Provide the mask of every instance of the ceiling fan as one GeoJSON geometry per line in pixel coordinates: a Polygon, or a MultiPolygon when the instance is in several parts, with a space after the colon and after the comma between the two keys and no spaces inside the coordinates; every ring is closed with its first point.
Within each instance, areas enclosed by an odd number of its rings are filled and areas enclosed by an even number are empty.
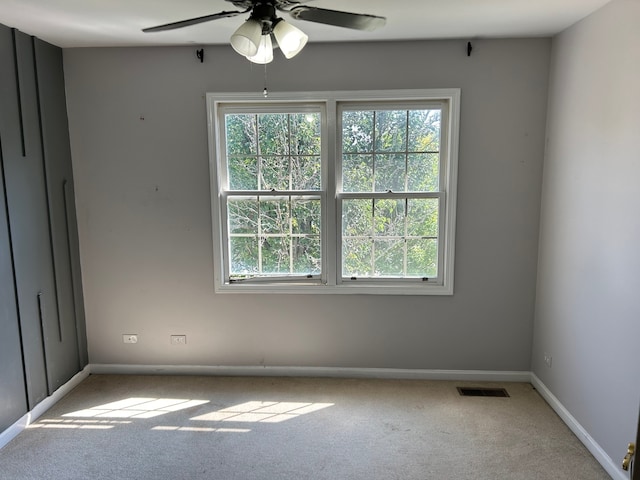
{"type": "Polygon", "coordinates": [[[267,64],[273,59],[272,35],[278,45],[287,59],[292,58],[300,52],[308,41],[308,35],[276,15],[278,11],[286,12],[295,19],[359,30],[371,31],[385,25],[387,18],[373,15],[353,13],[307,6],[300,4],[310,0],[225,0],[242,10],[226,11],[143,29],[142,32],[156,32],[176,29],[223,18],[232,17],[250,12],[250,17],[235,31],[230,40],[232,47],[239,53],[255,63],[267,64]]]}

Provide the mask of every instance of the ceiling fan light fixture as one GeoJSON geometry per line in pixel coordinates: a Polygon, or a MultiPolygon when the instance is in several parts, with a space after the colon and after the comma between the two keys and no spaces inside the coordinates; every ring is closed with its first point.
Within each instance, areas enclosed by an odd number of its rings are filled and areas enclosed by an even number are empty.
{"type": "Polygon", "coordinates": [[[293,58],[304,48],[308,41],[308,36],[301,30],[287,23],[277,16],[278,11],[287,12],[293,19],[360,30],[370,31],[383,26],[386,21],[384,17],[299,5],[309,0],[226,0],[240,10],[225,11],[143,29],[143,32],[156,32],[186,27],[218,19],[233,17],[250,12],[250,16],[230,37],[231,46],[238,53],[253,62],[265,64],[273,60],[273,47],[279,47],[287,59],[293,58]]]}
{"type": "Polygon", "coordinates": [[[288,23],[281,19],[278,19],[273,28],[273,33],[278,44],[284,55],[287,59],[291,59],[303,49],[308,40],[308,36],[298,28],[288,23]]]}
{"type": "Polygon", "coordinates": [[[256,55],[250,56],[246,56],[248,60],[254,63],[261,64],[265,64],[270,63],[273,59],[273,48],[270,34],[265,34],[267,35],[262,35],[256,55]]]}
{"type": "Polygon", "coordinates": [[[235,51],[244,56],[249,57],[255,56],[258,52],[262,37],[262,24],[258,21],[250,18],[241,25],[232,35],[230,39],[231,45],[235,51]]]}

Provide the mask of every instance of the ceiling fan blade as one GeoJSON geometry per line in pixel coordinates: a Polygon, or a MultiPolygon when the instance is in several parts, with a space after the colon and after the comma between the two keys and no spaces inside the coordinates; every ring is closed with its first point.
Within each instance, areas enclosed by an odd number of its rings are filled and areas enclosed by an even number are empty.
{"type": "Polygon", "coordinates": [[[231,17],[251,11],[251,7],[246,10],[242,11],[223,11],[218,13],[175,22],[143,29],[142,31],[146,33],[163,31],[176,29],[222,18],[231,17]]]}
{"type": "Polygon", "coordinates": [[[302,20],[360,30],[371,31],[384,26],[386,22],[386,18],[367,14],[361,14],[304,6],[297,6],[288,11],[294,19],[302,20]]]}

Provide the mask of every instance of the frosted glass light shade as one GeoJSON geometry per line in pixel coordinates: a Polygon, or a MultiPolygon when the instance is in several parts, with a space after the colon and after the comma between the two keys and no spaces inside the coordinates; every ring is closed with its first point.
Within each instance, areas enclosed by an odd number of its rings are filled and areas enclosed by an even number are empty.
{"type": "Polygon", "coordinates": [[[293,58],[296,55],[302,50],[308,41],[308,37],[304,32],[283,20],[279,20],[273,28],[273,33],[280,48],[287,59],[293,58]]]}
{"type": "Polygon", "coordinates": [[[235,51],[244,56],[253,56],[257,54],[262,35],[262,27],[261,23],[253,19],[249,19],[242,24],[233,34],[230,39],[231,45],[235,51]]]}
{"type": "Polygon", "coordinates": [[[273,59],[273,51],[271,37],[269,34],[262,36],[258,49],[256,54],[252,56],[247,56],[248,60],[254,63],[261,64],[265,64],[270,63],[273,59]]]}

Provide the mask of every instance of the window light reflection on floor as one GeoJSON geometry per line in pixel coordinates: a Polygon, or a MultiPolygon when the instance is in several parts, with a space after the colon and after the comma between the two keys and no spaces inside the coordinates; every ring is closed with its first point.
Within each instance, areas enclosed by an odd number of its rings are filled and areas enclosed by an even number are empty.
{"type": "Polygon", "coordinates": [[[209,403],[209,400],[172,399],[168,398],[143,398],[133,397],[130,398],[97,406],[90,408],[64,414],[63,417],[100,418],[151,418],[192,407],[209,403]]]}
{"type": "MultiPolygon", "coordinates": [[[[251,401],[191,418],[191,421],[255,423],[277,423],[296,418],[302,415],[320,410],[335,405],[331,403],[276,402],[272,401],[251,401]]],[[[248,433],[252,429],[216,427],[157,426],[151,430],[160,431],[214,432],[223,433],[248,433]]]]}
{"type": "Polygon", "coordinates": [[[296,418],[302,415],[314,412],[335,405],[330,403],[277,402],[260,401],[252,401],[248,402],[191,418],[191,420],[202,421],[231,422],[246,422],[277,423],[296,418]]]}
{"type": "Polygon", "coordinates": [[[211,433],[209,432],[226,433],[247,433],[252,431],[249,429],[225,428],[197,427],[163,426],[157,426],[150,429],[156,431],[171,431],[192,432],[211,433]]]}
{"type": "Polygon", "coordinates": [[[74,420],[52,419],[43,419],[26,427],[32,429],[36,428],[57,429],[81,429],[104,430],[112,429],[119,424],[128,424],[132,422],[128,421],[114,421],[104,420],[100,421],[84,420],[74,420]]]}
{"type": "MultiPolygon", "coordinates": [[[[132,397],[129,398],[63,414],[60,419],[45,419],[33,424],[28,428],[87,429],[110,429],[120,424],[130,424],[135,419],[148,419],[209,403],[208,400],[160,398],[132,397]]],[[[318,411],[333,406],[333,403],[284,402],[275,401],[251,401],[190,418],[190,421],[254,423],[277,423],[297,418],[302,415],[318,411]]],[[[244,428],[201,426],[202,425],[186,426],[156,425],[151,430],[160,431],[208,432],[233,433],[246,433],[252,430],[244,428]]]]}

